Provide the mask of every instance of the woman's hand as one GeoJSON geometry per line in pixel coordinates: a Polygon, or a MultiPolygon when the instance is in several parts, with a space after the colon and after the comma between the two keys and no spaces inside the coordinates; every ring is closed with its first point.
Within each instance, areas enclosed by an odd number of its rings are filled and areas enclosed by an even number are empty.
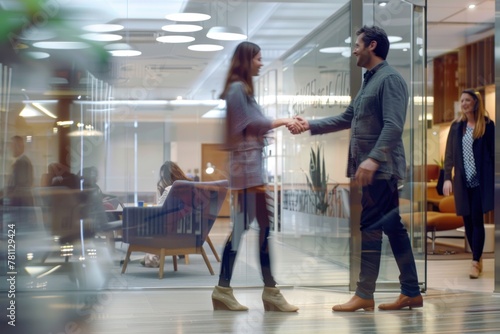
{"type": "Polygon", "coordinates": [[[286,125],[294,121],[293,119],[289,118],[283,118],[281,119],[277,119],[272,121],[272,127],[273,129],[276,128],[286,125]]]}
{"type": "Polygon", "coordinates": [[[443,195],[447,196],[451,195],[453,191],[452,190],[452,182],[449,180],[445,180],[443,186],[443,195]]]}
{"type": "Polygon", "coordinates": [[[293,118],[293,121],[286,125],[291,134],[299,134],[304,132],[310,129],[308,121],[301,117],[297,116],[293,118]]]}

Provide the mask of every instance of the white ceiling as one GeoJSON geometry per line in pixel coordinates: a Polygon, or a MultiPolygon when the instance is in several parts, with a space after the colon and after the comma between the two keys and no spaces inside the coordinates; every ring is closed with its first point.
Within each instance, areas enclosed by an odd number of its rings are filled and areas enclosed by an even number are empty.
{"type": "MultiPolygon", "coordinates": [[[[204,100],[216,98],[220,92],[230,56],[238,42],[221,42],[225,50],[216,52],[196,52],[188,50],[186,44],[166,44],[157,42],[155,38],[160,34],[167,34],[160,29],[163,25],[174,22],[165,19],[166,14],[178,12],[201,12],[210,14],[213,18],[201,24],[205,29],[193,35],[199,41],[210,27],[216,25],[239,25],[249,36],[249,40],[261,45],[264,63],[269,64],[281,56],[345,4],[346,0],[190,0],[73,0],[69,1],[53,1],[52,3],[64,4],[64,8],[46,8],[46,13],[64,11],[64,17],[70,22],[69,29],[92,23],[120,23],[126,27],[120,33],[125,38],[120,42],[126,42],[142,52],[142,56],[123,58],[114,57],[108,66],[99,69],[113,86],[115,99],[173,100],[178,96],[188,99],[204,100]]],[[[495,2],[491,0],[428,0],[428,58],[433,57],[492,33],[494,28],[495,2]],[[466,9],[471,2],[478,6],[472,10],[466,9]]],[[[91,55],[84,53],[61,52],[46,61],[40,61],[44,66],[36,68],[39,74],[32,76],[34,65],[22,66],[16,70],[26,74],[15,89],[26,88],[28,92],[47,89],[48,76],[52,76],[53,69],[65,69],[85,64],[91,55]]],[[[19,8],[20,0],[0,0],[0,9],[15,11],[19,8]]],[[[394,19],[391,23],[397,31],[398,25],[408,26],[408,21],[394,19]]],[[[387,10],[398,8],[399,0],[391,0],[387,10]]],[[[197,115],[212,106],[195,110],[197,115]]],[[[40,32],[44,28],[41,24],[36,31],[40,32]]],[[[30,40],[23,40],[30,47],[30,40]]],[[[182,107],[179,111],[187,112],[182,107]]]]}

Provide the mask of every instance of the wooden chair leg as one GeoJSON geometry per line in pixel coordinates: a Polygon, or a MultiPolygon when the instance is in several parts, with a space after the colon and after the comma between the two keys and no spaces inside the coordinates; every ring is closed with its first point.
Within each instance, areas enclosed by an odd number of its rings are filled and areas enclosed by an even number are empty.
{"type": "Polygon", "coordinates": [[[189,264],[190,262],[189,255],[187,254],[183,255],[185,256],[184,261],[185,259],[185,264],[189,264]]]}
{"type": "Polygon", "coordinates": [[[201,250],[201,254],[208,268],[210,273],[212,274],[210,275],[214,275],[214,272],[208,258],[206,253],[202,247],[201,250]]]}
{"type": "Polygon", "coordinates": [[[217,262],[221,262],[221,261],[215,248],[209,236],[207,236],[206,241],[210,247],[215,257],[217,262]]]}
{"type": "Polygon", "coordinates": [[[165,254],[165,250],[162,248],[160,251],[159,262],[160,260],[159,267],[159,279],[162,279],[163,277],[164,272],[165,254]]]}
{"type": "Polygon", "coordinates": [[[131,247],[129,246],[127,250],[127,253],[123,264],[121,273],[124,274],[126,270],[128,262],[130,258],[131,252],[131,247]]]}
{"type": "Polygon", "coordinates": [[[172,257],[173,261],[174,271],[177,271],[178,269],[177,255],[173,255],[172,257]]]}

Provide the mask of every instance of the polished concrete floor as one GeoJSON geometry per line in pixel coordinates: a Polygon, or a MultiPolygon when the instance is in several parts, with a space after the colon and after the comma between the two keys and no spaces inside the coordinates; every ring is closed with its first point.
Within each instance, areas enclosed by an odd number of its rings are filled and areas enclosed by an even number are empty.
{"type": "MultiPolygon", "coordinates": [[[[418,333],[500,333],[500,295],[493,294],[494,282],[494,259],[484,259],[484,272],[478,280],[468,279],[469,260],[448,260],[428,261],[428,289],[424,296],[424,307],[414,310],[343,313],[331,312],[331,306],[350,300],[352,293],[341,287],[306,287],[302,284],[281,286],[282,294],[301,309],[296,313],[265,312],[261,300],[260,278],[252,256],[246,256],[245,251],[254,252],[254,244],[243,247],[239,266],[235,273],[235,295],[241,303],[249,307],[249,312],[213,311],[210,296],[218,276],[211,276],[201,259],[193,256],[189,265],[180,264],[179,272],[165,269],[165,277],[162,281],[157,278],[157,269],[141,267],[137,260],[143,255],[137,253],[125,275],[120,274],[120,267],[116,264],[111,268],[112,276],[107,289],[94,293],[61,292],[55,287],[54,292],[37,293],[21,292],[17,293],[18,309],[17,327],[1,326],[0,333],[108,334],[205,333],[418,333]]],[[[345,280],[347,273],[317,261],[313,263],[323,272],[317,274],[325,280],[345,280]]],[[[288,250],[281,260],[279,277],[288,263],[292,263],[298,254],[288,250]]],[[[375,298],[377,304],[390,301],[397,297],[397,293],[376,293],[375,298]]],[[[213,239],[219,249],[228,229],[224,228],[213,233],[213,239]]],[[[125,250],[122,245],[117,244],[115,255],[118,261],[125,250]]],[[[248,231],[247,238],[254,237],[253,231],[248,231]]],[[[211,257],[216,273],[218,266],[211,257]]],[[[68,278],[61,277],[62,284],[68,278]]]]}

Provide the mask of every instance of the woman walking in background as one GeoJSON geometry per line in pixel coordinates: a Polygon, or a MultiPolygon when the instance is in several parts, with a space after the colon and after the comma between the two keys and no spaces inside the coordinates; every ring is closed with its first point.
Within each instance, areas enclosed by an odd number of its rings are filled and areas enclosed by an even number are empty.
{"type": "Polygon", "coordinates": [[[479,92],[472,90],[463,90],[460,101],[462,112],[451,125],[447,140],[444,166],[445,172],[443,188],[443,194],[447,196],[453,193],[455,201],[457,215],[463,216],[466,237],[472,251],[472,263],[469,276],[472,280],[478,278],[482,271],[482,254],[485,241],[485,234],[483,214],[493,210],[494,204],[494,123],[489,117],[479,92]],[[452,180],[452,169],[454,169],[454,176],[452,180]]]}
{"type": "Polygon", "coordinates": [[[292,119],[279,119],[272,121],[264,116],[254,97],[253,76],[257,76],[262,65],[260,47],[250,42],[241,42],[234,52],[221,97],[226,100],[227,111],[226,116],[226,148],[230,153],[230,186],[233,198],[233,229],[225,245],[223,252],[219,281],[212,294],[212,299],[214,310],[248,311],[248,307],[241,305],[235,298],[230,284],[237,252],[242,235],[248,228],[252,221],[256,218],[260,229],[259,236],[259,255],[261,271],[265,287],[262,296],[264,307],[266,311],[294,312],[298,310],[297,306],[290,305],[281,294],[272,275],[268,241],[270,229],[269,211],[266,204],[262,152],[265,145],[264,137],[270,130],[288,124],[292,119]]]}

